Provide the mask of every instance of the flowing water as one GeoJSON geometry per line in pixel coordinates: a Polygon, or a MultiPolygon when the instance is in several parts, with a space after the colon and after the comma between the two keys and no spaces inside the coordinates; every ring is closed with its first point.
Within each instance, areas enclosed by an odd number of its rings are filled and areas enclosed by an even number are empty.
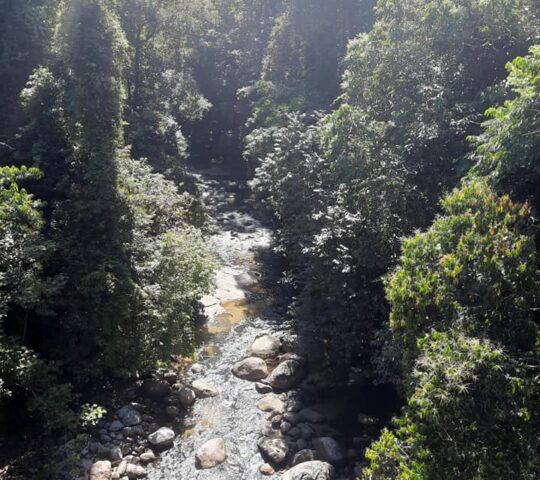
{"type": "Polygon", "coordinates": [[[272,239],[271,231],[249,214],[250,208],[241,199],[241,189],[238,183],[221,178],[214,178],[204,175],[197,175],[205,202],[211,213],[213,226],[211,240],[215,254],[221,266],[216,276],[216,292],[207,298],[205,304],[211,320],[202,331],[198,357],[204,368],[203,373],[190,375],[213,384],[221,391],[218,397],[197,400],[187,420],[184,432],[176,439],[174,447],[163,453],[160,462],[148,471],[150,480],[252,480],[263,478],[275,479],[279,476],[263,477],[258,470],[263,461],[257,449],[262,414],[255,405],[263,395],[256,392],[254,383],[236,378],[231,373],[232,365],[246,356],[246,350],[255,338],[264,333],[278,333],[284,328],[279,311],[285,299],[275,298],[276,289],[269,273],[272,239]],[[198,470],[195,465],[195,453],[199,446],[212,438],[224,437],[227,455],[226,461],[214,469],[198,470]]]}

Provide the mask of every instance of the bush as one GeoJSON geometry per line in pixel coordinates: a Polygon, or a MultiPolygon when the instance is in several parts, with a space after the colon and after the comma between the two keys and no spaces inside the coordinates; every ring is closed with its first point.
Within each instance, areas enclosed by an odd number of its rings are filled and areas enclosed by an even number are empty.
{"type": "Polygon", "coordinates": [[[539,299],[539,287],[536,266],[536,253],[529,208],[525,205],[513,203],[507,195],[500,197],[495,196],[485,182],[476,181],[466,184],[442,200],[444,215],[438,218],[426,233],[419,233],[404,242],[401,264],[387,282],[387,293],[391,306],[390,323],[395,339],[403,348],[405,372],[409,372],[412,364],[418,353],[417,339],[434,328],[440,330],[456,329],[469,335],[484,336],[501,342],[510,349],[524,351],[534,346],[537,330],[533,320],[533,309],[539,299]]]}
{"type": "Polygon", "coordinates": [[[539,442],[535,437],[539,423],[532,418],[538,406],[538,395],[534,377],[505,354],[503,350],[487,340],[466,337],[460,333],[444,333],[434,332],[419,341],[421,352],[412,374],[413,393],[408,400],[403,416],[395,421],[397,428],[395,432],[385,431],[366,453],[370,466],[364,471],[363,478],[372,480],[485,479],[490,478],[529,479],[538,478],[538,465],[534,465],[539,442]]]}
{"type": "Polygon", "coordinates": [[[507,83],[515,97],[501,106],[489,109],[485,114],[491,119],[484,123],[484,132],[473,140],[477,145],[477,151],[475,156],[476,164],[472,171],[473,176],[486,176],[498,191],[508,192],[522,199],[531,197],[537,205],[540,200],[538,189],[540,180],[540,44],[530,48],[530,56],[519,57],[507,66],[509,73],[507,83]]]}

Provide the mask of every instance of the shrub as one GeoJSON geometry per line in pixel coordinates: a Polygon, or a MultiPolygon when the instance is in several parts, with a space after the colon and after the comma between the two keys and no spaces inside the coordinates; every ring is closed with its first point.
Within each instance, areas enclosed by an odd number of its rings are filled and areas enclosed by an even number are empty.
{"type": "Polygon", "coordinates": [[[457,329],[470,335],[483,336],[499,341],[513,350],[527,350],[534,345],[537,329],[533,321],[532,310],[538,301],[539,287],[536,269],[536,254],[529,209],[527,205],[515,203],[506,195],[498,198],[484,182],[477,181],[466,184],[443,199],[442,204],[444,212],[426,233],[419,233],[404,242],[401,264],[387,281],[387,293],[391,306],[390,324],[396,340],[404,350],[405,373],[409,371],[418,351],[417,340],[433,328],[440,330],[457,329]]]}

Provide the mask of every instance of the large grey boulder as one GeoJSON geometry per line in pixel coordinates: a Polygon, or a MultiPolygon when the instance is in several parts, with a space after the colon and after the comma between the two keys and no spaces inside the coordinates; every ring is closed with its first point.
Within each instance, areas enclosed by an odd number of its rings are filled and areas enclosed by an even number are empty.
{"type": "Polygon", "coordinates": [[[333,480],[334,476],[334,469],[331,464],[319,461],[311,461],[307,462],[301,463],[289,470],[282,476],[282,480],[333,480]]]}
{"type": "Polygon", "coordinates": [[[271,463],[278,466],[284,463],[288,455],[289,451],[288,447],[285,441],[279,438],[261,438],[258,443],[258,446],[264,458],[268,459],[271,463]]]}
{"type": "Polygon", "coordinates": [[[251,356],[258,357],[265,359],[276,358],[279,353],[281,346],[281,341],[272,335],[266,334],[257,338],[253,343],[248,351],[251,356]]]}
{"type": "Polygon", "coordinates": [[[249,357],[235,364],[232,368],[232,373],[237,377],[245,380],[254,381],[262,380],[268,376],[268,368],[265,361],[263,359],[256,357],[249,357]]]}
{"type": "Polygon", "coordinates": [[[195,455],[197,468],[204,469],[208,469],[213,468],[225,461],[226,457],[225,441],[221,438],[217,438],[206,442],[198,449],[195,455]]]}
{"type": "Polygon", "coordinates": [[[303,380],[307,373],[304,361],[298,357],[296,358],[288,358],[281,362],[266,379],[266,382],[274,388],[278,390],[288,390],[298,384],[303,380]]]}
{"type": "Polygon", "coordinates": [[[130,405],[126,405],[118,410],[117,414],[121,421],[125,426],[129,427],[137,425],[141,423],[141,415],[134,407],[130,405]]]}
{"type": "Polygon", "coordinates": [[[174,431],[166,427],[162,427],[148,436],[148,439],[151,444],[160,447],[164,447],[172,445],[175,436],[174,431]]]}
{"type": "Polygon", "coordinates": [[[338,442],[334,439],[330,437],[320,437],[313,439],[313,445],[320,459],[336,465],[342,463],[345,459],[345,455],[341,447],[338,442]]]}
{"type": "Polygon", "coordinates": [[[112,466],[110,461],[99,461],[94,463],[90,469],[89,476],[89,480],[110,480],[112,476],[112,466]]]}

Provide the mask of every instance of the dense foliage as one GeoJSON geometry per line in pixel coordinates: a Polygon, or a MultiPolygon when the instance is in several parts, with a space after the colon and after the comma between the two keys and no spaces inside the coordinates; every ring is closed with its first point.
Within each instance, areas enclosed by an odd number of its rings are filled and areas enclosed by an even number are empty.
{"type": "MultiPolygon", "coordinates": [[[[9,139],[2,160],[22,167],[2,167],[2,286],[1,373],[5,415],[26,409],[45,432],[65,431],[77,425],[79,407],[84,418],[87,406],[79,404],[79,394],[88,391],[105,373],[113,377],[133,375],[152,368],[171,354],[192,354],[198,300],[209,288],[213,265],[200,230],[205,218],[198,201],[186,190],[194,191],[180,165],[187,147],[177,122],[199,116],[206,106],[185,66],[192,39],[178,29],[176,37],[163,37],[163,22],[173,20],[152,2],[136,2],[151,18],[118,18],[135,7],[134,2],[120,2],[115,5],[99,0],[79,0],[31,10],[56,25],[55,36],[42,37],[40,48],[49,53],[36,60],[25,88],[20,84],[11,101],[16,100],[22,88],[16,122],[10,115],[9,139]],[[155,42],[144,45],[144,60],[132,58],[133,39],[130,21],[139,21],[147,42],[153,38],[151,19],[159,18],[155,42]],[[187,76],[182,87],[178,84],[173,66],[187,76]],[[161,65],[163,51],[170,55],[167,66],[161,65]],[[31,195],[19,185],[24,182],[31,195]],[[17,134],[12,130],[19,123],[17,134]]],[[[25,15],[17,10],[12,15],[25,15]]]]}
{"type": "Polygon", "coordinates": [[[172,355],[193,353],[198,299],[209,289],[213,265],[204,238],[205,213],[194,181],[184,166],[188,159],[198,166],[222,165],[251,180],[255,198],[276,220],[276,247],[287,263],[285,278],[295,290],[290,311],[301,339],[311,342],[310,355],[332,382],[391,381],[403,397],[404,409],[367,450],[364,479],[531,479],[540,477],[537,411],[540,407],[538,216],[540,184],[540,11],[538,0],[163,0],[0,0],[0,400],[4,419],[14,413],[22,426],[55,436],[92,419],[102,410],[81,400],[102,378],[135,377],[172,355]]]}

